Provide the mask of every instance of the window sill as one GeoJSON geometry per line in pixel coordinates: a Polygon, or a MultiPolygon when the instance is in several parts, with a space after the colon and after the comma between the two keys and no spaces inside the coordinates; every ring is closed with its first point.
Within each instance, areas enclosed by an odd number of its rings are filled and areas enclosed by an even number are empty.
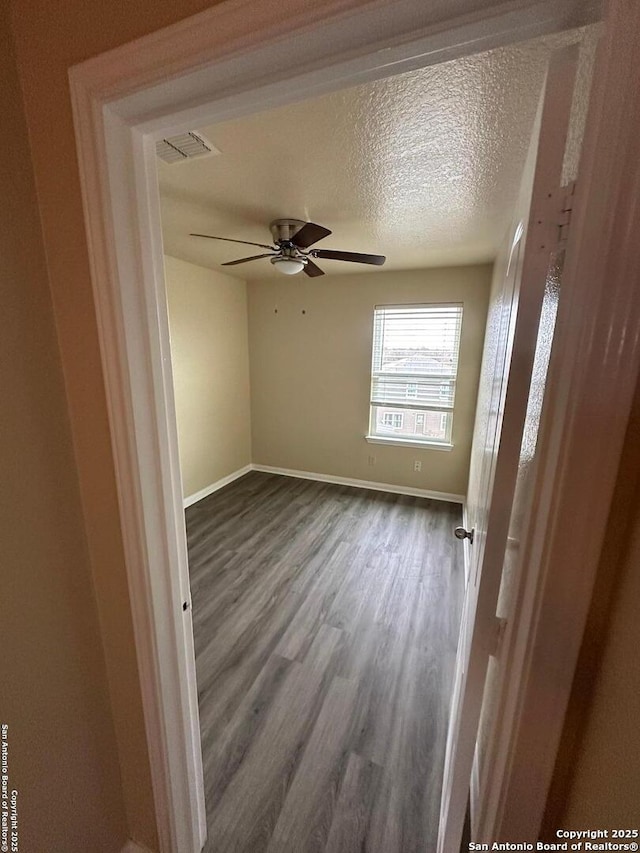
{"type": "Polygon", "coordinates": [[[367,435],[364,437],[368,443],[384,445],[409,447],[427,450],[452,451],[454,445],[450,443],[432,442],[426,441],[408,440],[397,438],[390,438],[367,435]]]}

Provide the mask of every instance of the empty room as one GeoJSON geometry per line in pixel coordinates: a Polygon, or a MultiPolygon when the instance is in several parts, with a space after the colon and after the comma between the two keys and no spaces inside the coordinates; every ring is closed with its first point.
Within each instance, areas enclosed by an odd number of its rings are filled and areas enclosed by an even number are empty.
{"type": "Polygon", "coordinates": [[[186,0],[113,4],[101,0],[12,0],[0,5],[3,194],[0,260],[3,392],[2,448],[2,847],[24,853],[222,853],[250,851],[459,853],[466,850],[637,846],[640,763],[639,621],[640,503],[640,4],[629,0],[186,0]]]}
{"type": "MultiPolygon", "coordinates": [[[[384,853],[435,850],[442,829],[443,783],[465,588],[480,559],[475,557],[496,442],[495,411],[506,407],[500,391],[508,369],[520,279],[526,266],[524,240],[544,125],[543,93],[551,56],[571,49],[583,90],[594,48],[590,29],[545,37],[332,92],[164,137],[156,143],[175,413],[188,546],[189,590],[183,606],[192,616],[209,851],[378,851],[384,853]]],[[[558,295],[550,283],[540,308],[543,332],[537,345],[537,322],[526,331],[536,352],[533,383],[543,388],[558,295]]],[[[573,97],[567,142],[561,139],[565,178],[578,151],[581,115],[573,97]]],[[[483,711],[476,768],[486,757],[494,721],[483,711]]],[[[460,826],[468,809],[469,788],[458,787],[455,821],[460,826]]],[[[525,391],[520,407],[530,433],[538,425],[525,391]]],[[[513,456],[526,480],[528,447],[513,456]]]]}

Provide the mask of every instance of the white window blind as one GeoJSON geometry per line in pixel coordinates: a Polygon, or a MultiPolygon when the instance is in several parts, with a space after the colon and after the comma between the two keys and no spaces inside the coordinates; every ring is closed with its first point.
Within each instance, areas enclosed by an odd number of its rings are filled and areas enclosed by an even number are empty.
{"type": "Polygon", "coordinates": [[[387,438],[392,431],[394,438],[402,440],[449,443],[451,434],[462,323],[463,307],[459,304],[376,306],[374,314],[371,393],[370,435],[387,438]],[[400,422],[390,416],[394,413],[405,412],[401,428],[389,426],[400,422]]]}

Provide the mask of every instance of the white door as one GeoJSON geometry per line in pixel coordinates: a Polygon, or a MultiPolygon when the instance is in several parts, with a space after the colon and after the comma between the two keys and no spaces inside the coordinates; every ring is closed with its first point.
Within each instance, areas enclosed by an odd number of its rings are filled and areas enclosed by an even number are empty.
{"type": "Polygon", "coordinates": [[[458,853],[468,798],[472,767],[489,656],[495,648],[498,627],[495,615],[512,505],[545,284],[553,250],[557,249],[562,211],[561,175],[575,75],[577,47],[557,51],[551,57],[541,109],[538,142],[525,169],[518,213],[506,248],[497,264],[498,286],[493,292],[483,360],[471,468],[467,520],[468,527],[474,530],[470,548],[471,566],[463,609],[445,762],[438,845],[438,853],[458,853]]]}

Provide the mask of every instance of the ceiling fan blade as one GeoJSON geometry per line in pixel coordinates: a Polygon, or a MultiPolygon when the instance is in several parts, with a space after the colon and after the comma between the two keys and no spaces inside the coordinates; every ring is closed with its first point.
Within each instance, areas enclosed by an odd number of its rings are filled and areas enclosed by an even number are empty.
{"type": "Polygon", "coordinates": [[[262,254],[253,256],[236,260],[230,262],[226,262],[221,264],[223,266],[236,265],[264,258],[271,257],[274,255],[268,254],[262,254]]]}
{"type": "Polygon", "coordinates": [[[247,245],[255,246],[275,251],[274,247],[269,245],[246,241],[203,234],[190,233],[190,236],[201,237],[229,242],[239,243],[247,245]]]}
{"type": "Polygon", "coordinates": [[[318,266],[309,259],[308,260],[304,267],[304,272],[307,276],[312,277],[321,276],[325,274],[318,266]]]}
{"type": "Polygon", "coordinates": [[[320,249],[313,250],[311,254],[315,257],[360,263],[380,266],[384,264],[386,260],[386,256],[329,250],[320,249]]]}
{"type": "Polygon", "coordinates": [[[294,244],[300,248],[307,248],[332,233],[331,231],[317,224],[308,221],[291,239],[294,244]]]}

